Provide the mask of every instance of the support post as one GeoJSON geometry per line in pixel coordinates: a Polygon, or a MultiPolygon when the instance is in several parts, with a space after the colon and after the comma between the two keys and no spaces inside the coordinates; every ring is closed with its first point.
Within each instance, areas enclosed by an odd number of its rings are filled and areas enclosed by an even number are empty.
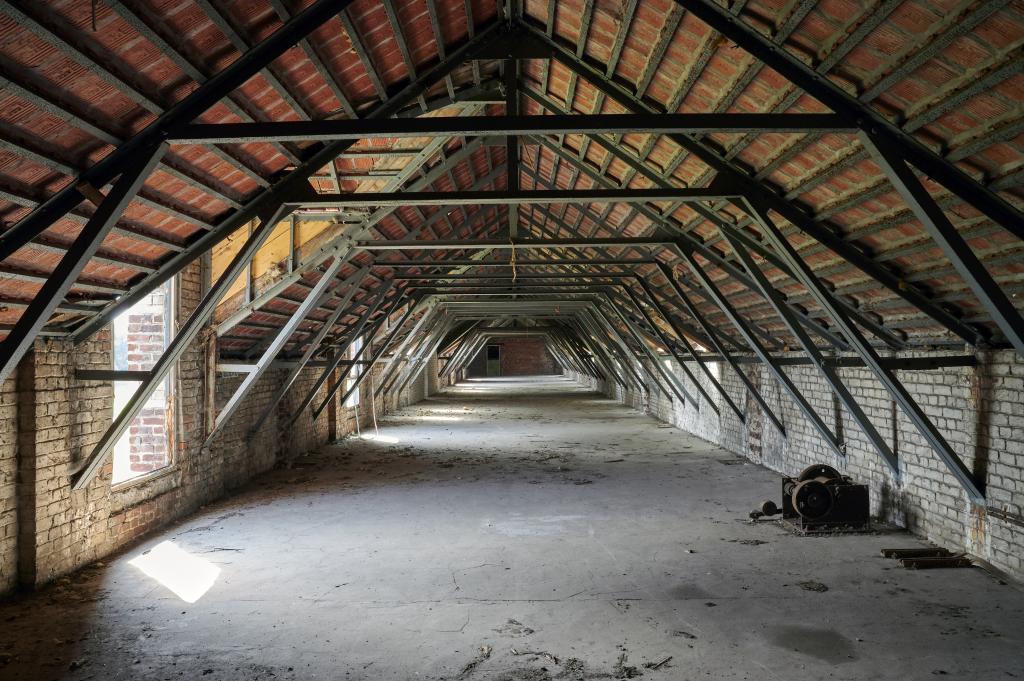
{"type": "MultiPolygon", "coordinates": [[[[648,323],[658,334],[663,343],[687,376],[704,398],[716,415],[720,415],[720,411],[715,403],[699,381],[686,364],[686,360],[680,355],[675,345],[660,329],[653,318],[640,302],[639,297],[627,286],[623,286],[633,301],[634,306],[641,311],[648,323]]],[[[633,277],[645,292],[647,298],[663,317],[667,318],[665,311],[657,302],[648,286],[640,276],[633,277]]],[[[689,344],[682,335],[684,348],[690,349],[689,344]]],[[[691,353],[691,358],[695,360],[695,353],[691,353]]]]}
{"type": "Polygon", "coordinates": [[[449,328],[449,322],[438,324],[434,332],[424,335],[423,342],[417,349],[405,370],[403,379],[401,371],[397,380],[393,382],[398,385],[394,392],[400,395],[402,391],[414,376],[418,375],[420,371],[420,365],[424,358],[433,353],[442,341],[449,328]]]}
{"type": "Polygon", "coordinates": [[[700,312],[675,278],[671,268],[663,263],[659,263],[659,267],[688,312],[701,327],[719,354],[725,359],[765,414],[782,435],[786,437],[786,429],[780,418],[773,411],[758,389],[742,369],[737,361],[720,340],[716,331],[700,312]]]}
{"type": "MultiPolygon", "coordinates": [[[[664,365],[662,360],[649,346],[645,340],[641,331],[612,300],[609,296],[606,300],[627,327],[650,361],[654,364],[658,374],[662,376],[673,392],[684,405],[688,401],[699,411],[699,405],[697,401],[685,388],[679,378],[664,365]]],[[[633,302],[635,307],[640,308],[628,287],[624,287],[631,302],[633,302]]],[[[668,346],[669,344],[655,326],[653,331],[658,335],[660,340],[668,346]]],[[[645,314],[641,308],[641,315],[645,314]]]]}
{"type": "MultiPolygon", "coordinates": [[[[408,308],[399,321],[395,325],[371,357],[366,367],[357,377],[354,383],[342,396],[341,401],[344,402],[357,389],[364,378],[368,375],[374,365],[387,349],[396,336],[400,328],[404,325],[416,306],[416,302],[408,306],[408,308]]],[[[367,343],[360,350],[360,354],[365,350],[369,343],[367,343]]],[[[383,395],[386,391],[382,389],[379,393],[383,395]]],[[[333,394],[333,390],[327,399],[329,400],[333,394]]],[[[315,419],[317,414],[313,414],[315,419]]],[[[340,387],[341,381],[338,382],[340,387]]]]}
{"type": "MultiPolygon", "coordinates": [[[[369,319],[377,310],[394,286],[394,281],[388,281],[379,291],[355,325],[353,330],[348,334],[345,343],[339,347],[301,403],[292,414],[289,420],[289,425],[295,422],[300,415],[312,402],[315,398],[316,394],[344,359],[344,354],[351,343],[359,337],[369,319]]],[[[395,296],[393,308],[402,300],[402,295],[395,296]]],[[[353,365],[348,365],[347,371],[353,365]]]]}
{"type": "Polygon", "coordinates": [[[424,313],[405,336],[385,365],[378,383],[384,393],[392,375],[400,364],[402,355],[410,343],[419,337],[419,333],[428,320],[436,317],[436,309],[432,304],[432,297],[428,296],[420,300],[410,314],[415,314],[417,308],[424,304],[424,313]]]}
{"type": "Polygon", "coordinates": [[[693,255],[679,249],[691,270],[710,296],[746,341],[754,352],[770,370],[775,378],[783,387],[807,419],[839,457],[845,456],[835,436],[774,358],[756,338],[744,319],[735,309],[699,264],[693,255]]]}

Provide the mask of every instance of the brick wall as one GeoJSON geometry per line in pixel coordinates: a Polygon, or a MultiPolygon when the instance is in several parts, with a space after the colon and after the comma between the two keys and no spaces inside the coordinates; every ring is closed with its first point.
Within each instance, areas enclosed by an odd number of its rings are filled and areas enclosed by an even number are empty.
{"type": "MultiPolygon", "coordinates": [[[[549,375],[559,373],[560,369],[547,347],[546,341],[540,337],[514,337],[510,338],[497,338],[487,344],[501,346],[500,363],[501,376],[549,375]]],[[[475,377],[486,376],[486,346],[474,359],[469,368],[469,375],[475,377]]]]}
{"type": "Polygon", "coordinates": [[[16,378],[9,378],[0,385],[0,594],[9,591],[17,585],[17,544],[18,522],[16,486],[17,476],[17,401],[16,378]]]}
{"type": "MultiPolygon", "coordinates": [[[[230,420],[203,452],[202,447],[215,415],[241,380],[240,375],[212,373],[217,350],[209,326],[181,357],[173,373],[172,408],[174,431],[172,464],[125,484],[112,485],[112,463],[109,459],[85,490],[72,491],[69,480],[76,463],[87,457],[112,420],[112,383],[78,380],[75,369],[110,369],[113,344],[109,328],[77,347],[64,340],[39,340],[0,389],[0,596],[18,586],[34,588],[100,558],[219,497],[290,456],[325,444],[332,431],[326,414],[314,422],[306,411],[289,428],[288,417],[314,382],[320,370],[306,369],[281,403],[252,435],[255,422],[285,374],[281,371],[269,371],[252,388],[230,420]]],[[[198,262],[179,274],[176,318],[184,320],[202,297],[202,269],[198,262]]],[[[368,383],[358,409],[341,406],[339,392],[334,435],[340,437],[355,429],[357,412],[361,428],[372,422],[368,383]]],[[[376,395],[377,415],[395,404],[423,399],[428,392],[429,370],[397,396],[376,395]]]]}
{"type": "MultiPolygon", "coordinates": [[[[127,436],[114,453],[114,480],[119,481],[157,470],[168,465],[171,460],[170,423],[171,412],[168,408],[170,379],[159,386],[129,426],[127,436]]],[[[123,323],[115,325],[114,341],[115,369],[145,372],[153,368],[166,346],[168,331],[166,308],[168,304],[167,286],[156,289],[127,313],[123,323]]],[[[120,388],[130,395],[135,385],[128,384],[120,388]]]]}
{"type": "MultiPolygon", "coordinates": [[[[704,387],[716,399],[720,417],[702,399],[700,411],[653,391],[647,403],[631,391],[612,386],[607,393],[660,419],[789,476],[814,463],[825,462],[871,487],[873,515],[902,525],[919,535],[951,549],[966,550],[1019,578],[1024,578],[1024,388],[1024,361],[1010,350],[980,355],[981,366],[923,371],[899,371],[899,377],[967,466],[986,483],[986,506],[972,505],[945,465],[867,369],[841,369],[841,378],[900,459],[901,481],[897,483],[848,412],[838,406],[827,384],[812,367],[786,367],[786,371],[826,424],[841,431],[846,455],[842,458],[827,445],[763,366],[751,364],[744,369],[784,424],[788,435],[784,438],[751,399],[737,375],[726,365],[717,365],[723,387],[747,415],[744,424],[708,384],[704,387]]],[[[695,386],[673,365],[685,386],[696,395],[695,386]]]]}

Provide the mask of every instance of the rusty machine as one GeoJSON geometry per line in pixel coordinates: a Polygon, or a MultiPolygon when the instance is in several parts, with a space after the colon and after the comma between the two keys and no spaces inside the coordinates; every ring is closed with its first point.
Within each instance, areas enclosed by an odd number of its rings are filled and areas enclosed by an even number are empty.
{"type": "Polygon", "coordinates": [[[750,516],[753,520],[781,513],[783,522],[799,533],[807,534],[868,531],[870,527],[868,486],[855,483],[848,477],[842,475],[833,467],[823,464],[816,464],[805,469],[795,478],[783,477],[782,482],[782,508],[772,501],[765,501],[758,510],[751,512],[750,516]]]}

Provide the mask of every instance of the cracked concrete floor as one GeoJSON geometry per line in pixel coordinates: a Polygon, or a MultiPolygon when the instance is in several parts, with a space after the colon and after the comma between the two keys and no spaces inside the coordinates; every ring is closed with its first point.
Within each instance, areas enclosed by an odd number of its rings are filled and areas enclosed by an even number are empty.
{"type": "Polygon", "coordinates": [[[376,440],[351,439],[296,460],[294,468],[278,470],[127,551],[43,591],[0,607],[0,653],[11,656],[0,669],[2,679],[423,679],[531,681],[613,678],[686,679],[1004,679],[1024,677],[1024,593],[977,569],[907,572],[879,555],[881,547],[921,545],[903,532],[813,539],[791,536],[774,523],[745,523],[748,510],[778,492],[778,476],[559,378],[476,380],[389,416],[376,440]]]}

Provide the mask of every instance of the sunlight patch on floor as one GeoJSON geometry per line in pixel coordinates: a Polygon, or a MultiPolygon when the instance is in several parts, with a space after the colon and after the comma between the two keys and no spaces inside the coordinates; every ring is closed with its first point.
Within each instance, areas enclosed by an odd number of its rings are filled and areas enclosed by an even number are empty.
{"type": "Polygon", "coordinates": [[[213,586],[221,571],[219,567],[202,558],[189,553],[170,541],[164,541],[153,548],[144,552],[129,562],[133,566],[171,591],[186,603],[195,603],[213,586]]]}

